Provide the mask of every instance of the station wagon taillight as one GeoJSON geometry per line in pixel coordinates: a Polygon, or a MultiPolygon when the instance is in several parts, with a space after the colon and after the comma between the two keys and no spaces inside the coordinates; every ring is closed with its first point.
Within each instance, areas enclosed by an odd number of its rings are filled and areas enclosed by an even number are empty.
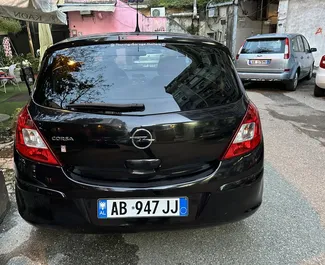
{"type": "Polygon", "coordinates": [[[253,103],[249,103],[248,108],[243,120],[240,125],[229,146],[222,158],[222,160],[229,159],[253,151],[260,143],[262,139],[262,132],[261,123],[258,111],[256,107],[253,103]]]}
{"type": "Polygon", "coordinates": [[[289,40],[287,37],[285,40],[285,50],[284,59],[289,59],[290,57],[290,47],[289,40]]]}
{"type": "Polygon", "coordinates": [[[47,164],[55,165],[56,166],[61,166],[58,160],[52,152],[44,139],[34,123],[28,111],[27,107],[24,107],[20,113],[18,117],[16,130],[16,134],[15,143],[16,149],[20,154],[28,159],[39,162],[47,164]]]}
{"type": "Polygon", "coordinates": [[[241,46],[237,55],[236,56],[236,60],[240,59],[239,58],[243,48],[245,44],[245,41],[241,46]]]}
{"type": "Polygon", "coordinates": [[[320,68],[325,69],[325,54],[321,59],[320,64],[320,68]]]}

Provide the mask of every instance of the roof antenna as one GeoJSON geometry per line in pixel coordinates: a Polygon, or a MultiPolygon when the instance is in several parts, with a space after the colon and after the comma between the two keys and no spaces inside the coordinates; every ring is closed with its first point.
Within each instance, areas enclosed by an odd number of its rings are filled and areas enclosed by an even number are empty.
{"type": "Polygon", "coordinates": [[[140,33],[139,22],[139,14],[138,16],[139,11],[139,7],[138,6],[139,0],[136,0],[136,5],[137,3],[136,8],[136,12],[137,10],[136,17],[136,27],[135,32],[136,32],[140,33]]]}

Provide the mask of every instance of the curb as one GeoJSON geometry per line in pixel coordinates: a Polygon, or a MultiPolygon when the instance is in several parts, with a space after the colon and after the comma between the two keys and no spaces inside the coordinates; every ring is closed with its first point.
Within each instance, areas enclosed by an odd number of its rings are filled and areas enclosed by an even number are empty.
{"type": "Polygon", "coordinates": [[[0,169],[0,224],[1,224],[8,211],[10,206],[9,202],[9,198],[7,189],[5,183],[3,172],[0,169]]]}

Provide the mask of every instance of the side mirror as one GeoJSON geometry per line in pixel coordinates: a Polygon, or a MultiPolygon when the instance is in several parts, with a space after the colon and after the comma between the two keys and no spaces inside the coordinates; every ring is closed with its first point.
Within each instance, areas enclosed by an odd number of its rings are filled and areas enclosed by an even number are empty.
{"type": "Polygon", "coordinates": [[[310,52],[314,53],[312,52],[317,52],[317,48],[312,48],[311,47],[310,52]]]}

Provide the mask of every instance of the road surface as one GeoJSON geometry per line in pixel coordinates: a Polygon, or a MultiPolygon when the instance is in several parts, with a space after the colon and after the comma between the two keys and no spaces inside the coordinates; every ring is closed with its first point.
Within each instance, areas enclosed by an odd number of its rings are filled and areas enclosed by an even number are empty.
{"type": "Polygon", "coordinates": [[[19,217],[14,207],[0,228],[0,265],[29,265],[108,264],[146,264],[150,265],[161,264],[175,264],[179,265],[192,264],[252,264],[256,265],[277,264],[325,264],[325,176],[324,172],[325,158],[325,98],[317,99],[313,97],[313,82],[304,81],[295,92],[287,92],[275,89],[274,87],[262,88],[257,87],[249,89],[248,93],[253,102],[259,107],[262,121],[265,140],[265,189],[263,205],[255,215],[241,222],[217,227],[193,230],[116,235],[90,235],[70,234],[57,231],[40,230],[30,226],[19,217]]]}

